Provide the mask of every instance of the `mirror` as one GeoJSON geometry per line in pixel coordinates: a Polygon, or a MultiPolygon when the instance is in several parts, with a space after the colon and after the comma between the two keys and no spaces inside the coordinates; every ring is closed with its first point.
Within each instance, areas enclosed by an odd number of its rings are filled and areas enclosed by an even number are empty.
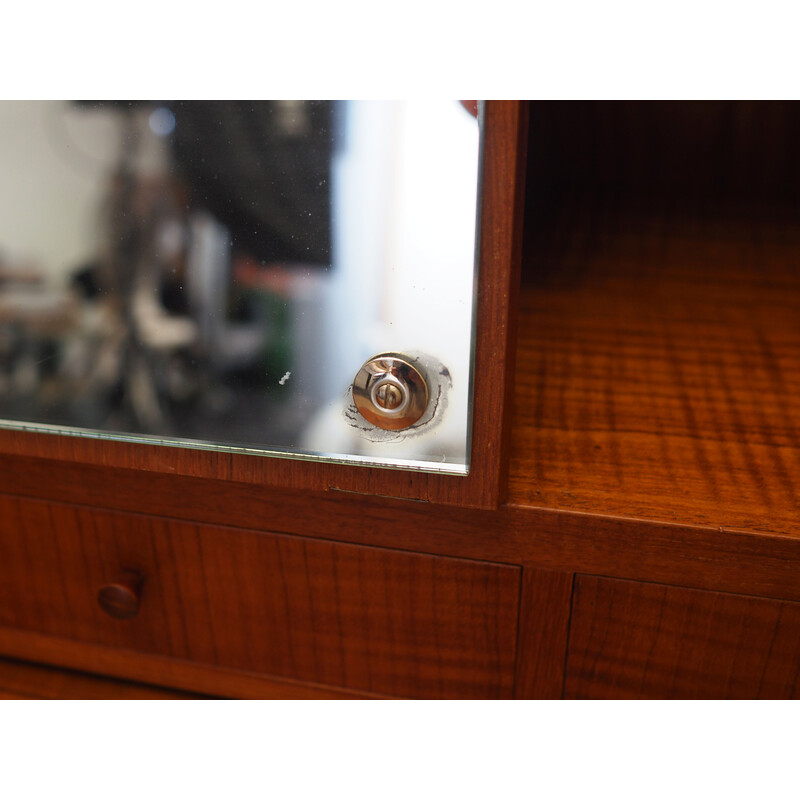
{"type": "MultiPolygon", "coordinates": [[[[471,364],[480,134],[477,109],[472,102],[161,101],[143,102],[0,102],[0,423],[3,427],[290,457],[366,463],[463,474],[468,471],[471,364]],[[365,417],[354,403],[353,384],[362,366],[391,353],[425,377],[425,407],[407,427],[388,429],[365,417]]],[[[363,396],[389,418],[405,400],[402,374],[374,374],[363,396]]]]}

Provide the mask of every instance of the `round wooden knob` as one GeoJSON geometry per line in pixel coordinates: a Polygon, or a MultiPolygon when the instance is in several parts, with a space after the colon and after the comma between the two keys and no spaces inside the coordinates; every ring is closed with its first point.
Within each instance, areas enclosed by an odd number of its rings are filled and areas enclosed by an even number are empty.
{"type": "Polygon", "coordinates": [[[102,587],[98,594],[98,602],[101,608],[111,616],[117,619],[130,619],[138,613],[140,603],[141,589],[143,578],[140,573],[132,571],[125,571],[116,580],[102,587]]]}

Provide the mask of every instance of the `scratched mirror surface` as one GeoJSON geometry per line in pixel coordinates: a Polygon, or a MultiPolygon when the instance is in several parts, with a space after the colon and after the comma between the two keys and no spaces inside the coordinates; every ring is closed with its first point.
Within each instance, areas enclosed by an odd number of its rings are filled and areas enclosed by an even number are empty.
{"type": "Polygon", "coordinates": [[[0,105],[0,427],[287,457],[352,462],[464,474],[468,471],[480,117],[474,101],[404,102],[318,101],[13,101],[0,105]],[[365,375],[365,388],[354,398],[356,375],[365,375]],[[399,413],[412,402],[419,407],[413,415],[399,413]]]}

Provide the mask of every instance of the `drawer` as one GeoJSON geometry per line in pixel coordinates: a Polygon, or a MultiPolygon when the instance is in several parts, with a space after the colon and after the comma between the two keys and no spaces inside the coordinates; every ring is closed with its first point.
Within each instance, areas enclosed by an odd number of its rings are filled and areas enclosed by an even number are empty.
{"type": "Polygon", "coordinates": [[[577,576],[575,583],[564,696],[573,699],[788,699],[800,696],[800,603],[590,576],[577,576]]]}
{"type": "Polygon", "coordinates": [[[503,698],[512,696],[520,575],[517,567],[249,531],[0,496],[0,625],[86,642],[211,665],[389,695],[426,698],[503,698]],[[127,570],[143,576],[138,613],[123,621],[110,616],[98,605],[98,591],[127,570]]]}

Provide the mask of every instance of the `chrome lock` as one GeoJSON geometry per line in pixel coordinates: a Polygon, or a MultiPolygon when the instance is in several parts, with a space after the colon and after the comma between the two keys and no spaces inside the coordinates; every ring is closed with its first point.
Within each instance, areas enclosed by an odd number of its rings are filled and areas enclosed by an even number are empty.
{"type": "Polygon", "coordinates": [[[400,430],[410,427],[422,417],[427,408],[429,396],[426,380],[419,368],[413,365],[408,357],[394,353],[376,355],[362,366],[355,378],[352,389],[353,397],[357,410],[369,423],[386,430],[400,430]]]}

